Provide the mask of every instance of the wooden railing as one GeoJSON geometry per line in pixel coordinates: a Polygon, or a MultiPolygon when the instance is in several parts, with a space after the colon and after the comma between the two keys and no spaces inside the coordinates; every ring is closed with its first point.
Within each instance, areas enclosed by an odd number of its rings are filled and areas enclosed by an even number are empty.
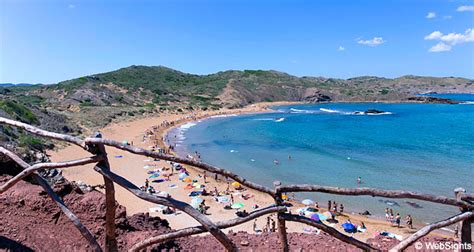
{"type": "Polygon", "coordinates": [[[468,194],[461,188],[455,189],[455,198],[397,190],[383,190],[368,188],[358,188],[354,189],[313,185],[284,185],[276,184],[274,189],[249,181],[242,177],[226,170],[202,162],[151,151],[111,140],[103,139],[99,133],[91,138],[82,138],[46,131],[24,123],[0,117],[0,124],[10,125],[39,136],[70,143],[78,146],[91,153],[91,157],[57,163],[42,163],[30,165],[6,148],[0,147],[0,153],[6,156],[23,168],[21,172],[0,186],[0,193],[4,192],[26,177],[31,175],[72,222],[95,251],[103,251],[94,237],[49,185],[36,171],[48,169],[65,168],[87,164],[96,163],[94,170],[103,176],[105,185],[106,205],[106,233],[104,250],[109,251],[117,251],[117,244],[115,230],[115,198],[114,185],[121,186],[137,197],[146,201],[176,208],[184,212],[199,222],[200,226],[190,227],[151,237],[139,242],[131,247],[129,251],[139,251],[152,245],[187,236],[208,232],[212,235],[229,251],[238,251],[237,247],[221,229],[236,226],[267,214],[277,213],[278,219],[278,233],[282,251],[289,251],[287,238],[286,221],[303,223],[318,228],[336,238],[366,251],[376,251],[377,249],[368,244],[346,235],[331,227],[306,217],[287,213],[287,208],[283,205],[282,194],[289,192],[319,192],[333,194],[353,196],[367,195],[390,198],[409,198],[452,206],[459,207],[461,213],[450,218],[425,226],[396,245],[389,251],[402,251],[434,230],[460,222],[461,228],[461,244],[472,244],[471,235],[471,224],[474,219],[474,195],[468,194]],[[158,196],[144,192],[127,179],[111,171],[106,151],[105,146],[117,148],[134,154],[166,160],[192,166],[199,169],[224,176],[240,183],[245,186],[267,194],[274,199],[275,204],[252,212],[247,217],[241,217],[225,221],[213,222],[187,203],[170,198],[158,196]]]}

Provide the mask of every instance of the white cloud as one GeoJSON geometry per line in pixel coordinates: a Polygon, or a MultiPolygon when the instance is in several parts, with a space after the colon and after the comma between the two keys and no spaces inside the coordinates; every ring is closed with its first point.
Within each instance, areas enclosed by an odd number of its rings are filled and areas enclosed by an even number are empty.
{"type": "Polygon", "coordinates": [[[441,52],[450,51],[452,47],[451,46],[446,44],[442,42],[439,42],[439,43],[435,45],[429,49],[429,52],[441,52]]]}
{"type": "Polygon", "coordinates": [[[428,19],[432,19],[436,17],[436,13],[434,12],[429,12],[426,17],[428,19]]]}
{"type": "Polygon", "coordinates": [[[441,38],[444,35],[439,31],[435,31],[430,34],[424,37],[425,40],[433,40],[441,38]]]}
{"type": "Polygon", "coordinates": [[[474,11],[474,6],[470,5],[471,6],[465,5],[463,6],[459,6],[457,9],[458,12],[473,11],[474,11]]]}
{"type": "Polygon", "coordinates": [[[338,51],[343,51],[346,49],[342,46],[339,46],[338,49],[338,51]]]}
{"type": "Polygon", "coordinates": [[[443,16],[444,21],[445,20],[452,19],[452,16],[450,15],[445,15],[447,16],[443,16]]]}
{"type": "Polygon", "coordinates": [[[439,31],[435,31],[428,35],[423,38],[426,40],[439,40],[440,42],[431,48],[430,48],[429,52],[433,52],[450,51],[452,47],[456,45],[470,42],[474,42],[474,28],[469,28],[463,33],[454,33],[444,34],[439,31]]]}
{"type": "Polygon", "coordinates": [[[68,7],[69,9],[73,9],[77,6],[73,4],[69,4],[68,7]]]}
{"type": "Polygon", "coordinates": [[[360,39],[356,42],[359,44],[366,45],[372,47],[374,47],[382,44],[386,42],[382,37],[373,37],[375,38],[368,40],[364,40],[360,39]]]}

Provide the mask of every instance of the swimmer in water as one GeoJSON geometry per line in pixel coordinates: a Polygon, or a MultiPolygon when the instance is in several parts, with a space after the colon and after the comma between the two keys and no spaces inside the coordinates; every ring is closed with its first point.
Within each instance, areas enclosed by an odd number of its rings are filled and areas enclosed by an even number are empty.
{"type": "Polygon", "coordinates": [[[279,161],[276,159],[273,161],[274,165],[279,165],[279,161]]]}
{"type": "Polygon", "coordinates": [[[288,155],[288,160],[292,160],[292,156],[290,155],[288,155]]]}
{"type": "Polygon", "coordinates": [[[357,183],[360,184],[362,183],[362,181],[361,177],[358,177],[357,179],[357,183]]]}

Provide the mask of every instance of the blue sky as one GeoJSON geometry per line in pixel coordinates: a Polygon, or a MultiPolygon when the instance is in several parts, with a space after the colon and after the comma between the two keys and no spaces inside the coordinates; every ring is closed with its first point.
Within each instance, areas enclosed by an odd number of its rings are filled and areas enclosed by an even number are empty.
{"type": "Polygon", "coordinates": [[[33,0],[1,0],[0,5],[1,30],[0,65],[0,82],[52,83],[86,75],[113,70],[131,65],[162,65],[186,72],[203,74],[232,69],[273,69],[299,76],[320,76],[346,78],[363,75],[394,77],[409,74],[417,75],[474,77],[474,1],[439,0],[359,1],[340,1],[336,0],[316,1],[202,0],[114,1],[92,0],[75,1],[33,0]]]}

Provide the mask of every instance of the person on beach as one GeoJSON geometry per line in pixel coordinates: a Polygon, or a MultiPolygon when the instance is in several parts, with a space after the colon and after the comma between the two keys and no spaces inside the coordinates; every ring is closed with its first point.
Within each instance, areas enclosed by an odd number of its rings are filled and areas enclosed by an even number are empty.
{"type": "Polygon", "coordinates": [[[268,215],[266,222],[266,230],[269,231],[270,231],[270,222],[271,220],[269,216],[268,215]]]}
{"type": "Polygon", "coordinates": [[[207,174],[208,173],[204,172],[203,177],[204,183],[207,183],[207,174]]]}
{"type": "Polygon", "coordinates": [[[389,215],[390,213],[389,219],[390,223],[394,224],[392,223],[394,223],[394,218],[393,209],[390,208],[389,211],[389,215]]]}
{"type": "Polygon", "coordinates": [[[320,209],[319,208],[318,202],[315,202],[314,206],[316,209],[320,209]]]}
{"type": "Polygon", "coordinates": [[[387,222],[389,222],[390,218],[389,212],[389,208],[386,208],[385,211],[385,217],[387,222]]]}
{"type": "Polygon", "coordinates": [[[231,204],[234,204],[234,198],[232,194],[230,194],[231,204]]]}
{"type": "Polygon", "coordinates": [[[147,188],[149,187],[149,180],[147,179],[145,179],[145,184],[144,182],[145,188],[147,188]]]}
{"type": "Polygon", "coordinates": [[[328,204],[327,210],[330,211],[331,211],[332,207],[332,203],[329,199],[328,204]]]}
{"type": "Polygon", "coordinates": [[[407,215],[405,219],[407,226],[411,229],[413,229],[413,221],[411,215],[407,215]]]}
{"type": "Polygon", "coordinates": [[[257,219],[255,219],[253,225],[253,230],[256,234],[257,232],[257,219]]]}
{"type": "Polygon", "coordinates": [[[344,208],[343,204],[342,203],[340,204],[340,208],[339,211],[340,209],[340,214],[343,214],[344,208]]]}
{"type": "Polygon", "coordinates": [[[333,212],[336,213],[338,212],[338,206],[336,202],[334,200],[333,205],[333,212]]]}
{"type": "Polygon", "coordinates": [[[454,229],[454,235],[453,233],[455,239],[459,238],[459,225],[457,224],[455,224],[454,229]]]}
{"type": "Polygon", "coordinates": [[[217,187],[214,187],[214,192],[216,197],[220,195],[219,194],[217,187]]]}
{"type": "Polygon", "coordinates": [[[276,232],[276,224],[275,220],[272,219],[271,222],[271,232],[276,232]]]}
{"type": "Polygon", "coordinates": [[[400,228],[400,226],[401,218],[399,213],[397,213],[395,218],[395,222],[397,227],[400,228]]]}
{"type": "Polygon", "coordinates": [[[359,176],[357,179],[357,183],[359,186],[362,182],[362,178],[359,176]]]}

